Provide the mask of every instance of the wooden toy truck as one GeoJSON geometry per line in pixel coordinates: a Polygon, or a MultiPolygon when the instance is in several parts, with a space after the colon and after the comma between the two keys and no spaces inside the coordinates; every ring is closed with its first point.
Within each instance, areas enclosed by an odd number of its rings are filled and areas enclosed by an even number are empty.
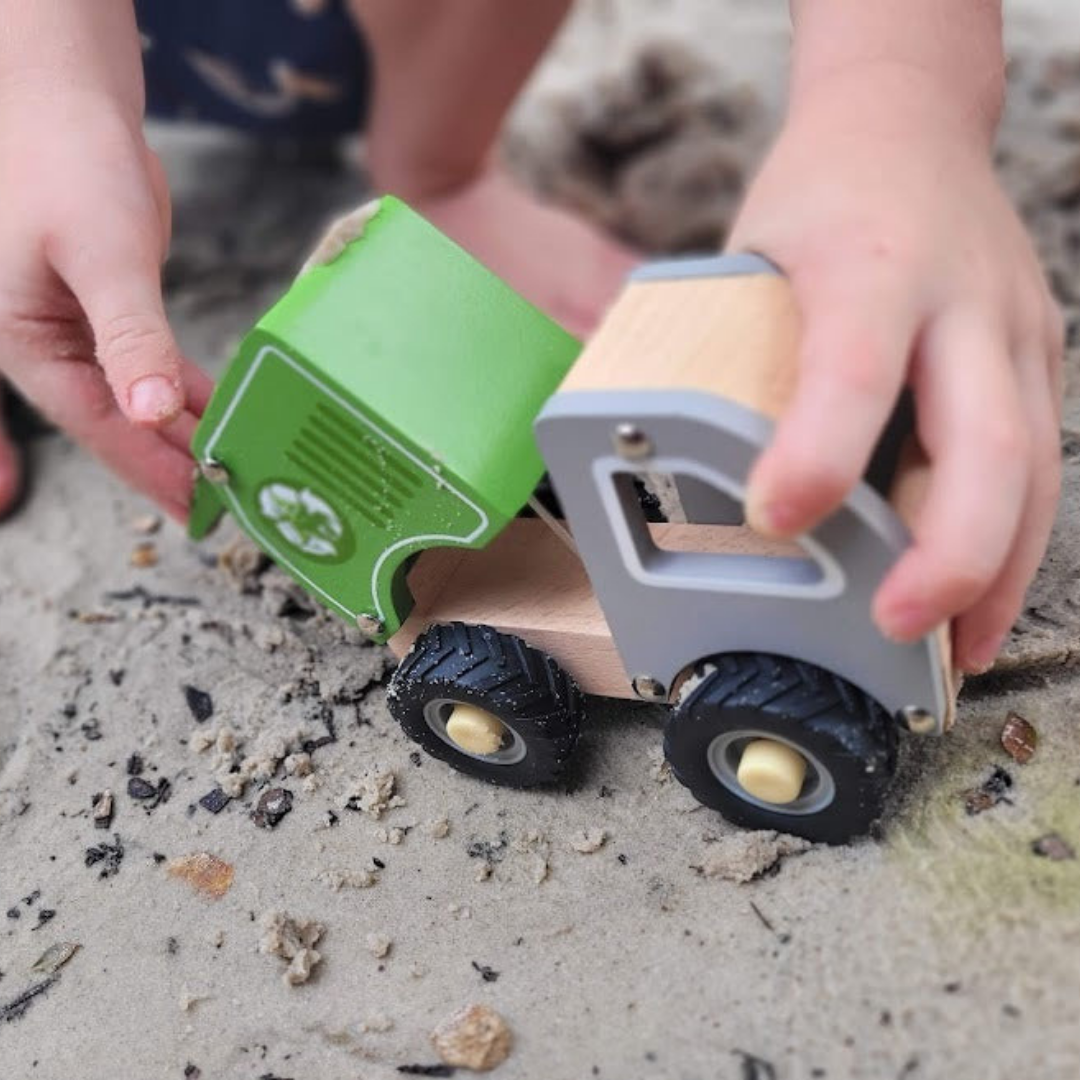
{"type": "Polygon", "coordinates": [[[746,477],[792,387],[799,322],[789,287],[769,262],[749,254],[651,264],[637,272],[586,349],[402,203],[387,196],[338,224],[295,284],[243,340],[193,439],[200,468],[189,531],[201,538],[227,509],[256,543],[316,598],[402,658],[389,689],[390,710],[412,740],[459,770],[498,784],[525,786],[555,781],[575,750],[589,693],[670,704],[663,748],[676,776],[700,801],[739,823],[837,843],[866,831],[880,813],[895,763],[898,728],[938,734],[952,724],[953,696],[945,630],[908,646],[886,641],[870,620],[871,593],[909,541],[901,517],[919,485],[919,464],[897,465],[895,440],[884,440],[867,476],[828,520],[793,545],[767,541],[743,525],[741,501],[746,477]],[[555,498],[537,493],[546,473],[555,498]]]}

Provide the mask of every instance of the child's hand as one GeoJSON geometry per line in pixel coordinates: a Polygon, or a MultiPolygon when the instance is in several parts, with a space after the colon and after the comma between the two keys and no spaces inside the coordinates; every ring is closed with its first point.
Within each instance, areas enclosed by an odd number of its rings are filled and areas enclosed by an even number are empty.
{"type": "Polygon", "coordinates": [[[974,672],[991,666],[1044,552],[1054,514],[1060,471],[1058,434],[1062,327],[1027,236],[993,175],[986,138],[952,108],[927,76],[900,67],[881,73],[869,87],[864,77],[836,76],[799,101],[749,197],[731,238],[732,248],[761,251],[790,276],[805,318],[799,384],[793,401],[750,479],[750,522],[767,533],[789,535],[805,530],[834,508],[860,476],[903,384],[912,386],[916,399],[918,436],[932,463],[928,492],[913,527],[914,543],[879,589],[873,612],[885,634],[910,640],[954,616],[957,665],[974,672]]]}
{"type": "MultiPolygon", "coordinates": [[[[209,395],[209,379],[181,357],[163,312],[159,270],[169,240],[170,208],[164,172],[142,138],[141,112],[122,96],[84,87],[69,69],[45,80],[31,68],[0,70],[0,232],[0,370],[38,409],[175,517],[185,518],[191,484],[192,462],[187,448],[196,417],[209,395]]],[[[6,437],[0,433],[0,509],[15,496],[18,466],[6,437]]],[[[114,5],[100,11],[103,26],[112,10],[114,5]]]]}
{"type": "MultiPolygon", "coordinates": [[[[194,421],[211,389],[207,377],[181,358],[162,309],[160,271],[171,226],[165,175],[143,140],[143,72],[132,0],[96,0],[91,4],[60,0],[0,0],[0,351],[0,375],[8,377],[45,414],[177,518],[187,516],[192,464],[187,447],[194,421]]],[[[15,494],[17,462],[7,438],[0,431],[0,514],[15,494]]]]}

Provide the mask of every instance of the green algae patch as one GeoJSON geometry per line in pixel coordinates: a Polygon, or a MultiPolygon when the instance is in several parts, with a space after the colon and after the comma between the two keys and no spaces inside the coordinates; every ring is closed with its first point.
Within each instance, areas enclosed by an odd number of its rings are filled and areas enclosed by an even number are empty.
{"type": "Polygon", "coordinates": [[[976,934],[992,923],[1016,923],[1054,914],[1080,916],[1080,754],[1078,732],[1063,725],[1055,738],[1048,738],[1031,765],[1018,765],[985,739],[951,747],[919,777],[887,836],[888,855],[900,865],[905,879],[931,896],[931,923],[954,934],[965,927],[976,934]],[[1003,770],[1013,782],[983,811],[969,814],[969,807],[984,805],[985,801],[971,797],[1003,770]],[[1036,852],[1036,846],[1054,856],[1036,852]],[[1038,843],[1050,836],[1052,843],[1038,843]]]}

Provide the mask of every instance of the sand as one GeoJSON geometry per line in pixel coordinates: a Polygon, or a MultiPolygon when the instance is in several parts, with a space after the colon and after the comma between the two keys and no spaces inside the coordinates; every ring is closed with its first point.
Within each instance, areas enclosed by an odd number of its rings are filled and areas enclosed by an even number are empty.
{"type": "MultiPolygon", "coordinates": [[[[661,710],[596,703],[581,763],[566,790],[528,793],[488,789],[414,753],[384,708],[390,657],[305,601],[275,570],[228,573],[216,565],[234,535],[228,528],[196,547],[171,525],[147,536],[146,506],[59,437],[34,444],[39,486],[23,514],[0,530],[0,1069],[3,1080],[96,1080],[107,1077],[381,1080],[439,1061],[429,1037],[439,1023],[471,1004],[494,1008],[514,1034],[498,1078],[729,1078],[733,1079],[1076,1077],[1080,1072],[1080,860],[1051,857],[1080,849],[1080,682],[1076,681],[1080,491],[1080,355],[1070,349],[1064,440],[1066,491],[1052,548],[999,670],[965,690],[957,731],[942,741],[906,740],[893,814],[881,837],[845,848],[783,852],[774,837],[745,837],[693,802],[661,765],[661,710]],[[1030,763],[1018,765],[998,742],[1010,710],[1025,716],[1039,735],[1030,763]],[[969,817],[964,793],[985,783],[998,767],[1009,773],[1003,800],[969,817]]],[[[291,279],[325,222],[366,195],[352,169],[184,131],[155,132],[176,187],[176,252],[167,272],[171,314],[185,350],[219,366],[237,337],[291,279]]],[[[703,83],[741,118],[719,143],[676,127],[662,175],[676,177],[696,141],[746,175],[765,143],[780,100],[786,29],[780,4],[628,1],[586,5],[517,110],[509,148],[519,168],[550,189],[542,161],[562,161],[583,100],[613,125],[627,119],[612,75],[656,29],[697,49],[720,41],[703,83]]],[[[1032,2],[1009,9],[1015,93],[1000,145],[1004,177],[1024,208],[1073,323],[1076,314],[1080,18],[1032,2]]],[[[677,182],[650,219],[582,173],[559,191],[642,236],[678,236],[677,182]]],[[[721,229],[736,198],[722,169],[712,196],[694,206],[695,230],[721,229]]]]}

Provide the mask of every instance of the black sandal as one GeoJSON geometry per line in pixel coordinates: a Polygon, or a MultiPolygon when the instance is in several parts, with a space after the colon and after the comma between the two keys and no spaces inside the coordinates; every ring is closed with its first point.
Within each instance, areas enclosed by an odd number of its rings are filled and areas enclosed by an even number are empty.
{"type": "Polygon", "coordinates": [[[34,456],[30,449],[30,444],[44,436],[54,433],[56,429],[43,418],[9,385],[5,385],[0,396],[4,425],[21,459],[22,476],[19,490],[13,502],[6,510],[0,511],[0,524],[16,515],[27,503],[33,488],[34,456]]]}

